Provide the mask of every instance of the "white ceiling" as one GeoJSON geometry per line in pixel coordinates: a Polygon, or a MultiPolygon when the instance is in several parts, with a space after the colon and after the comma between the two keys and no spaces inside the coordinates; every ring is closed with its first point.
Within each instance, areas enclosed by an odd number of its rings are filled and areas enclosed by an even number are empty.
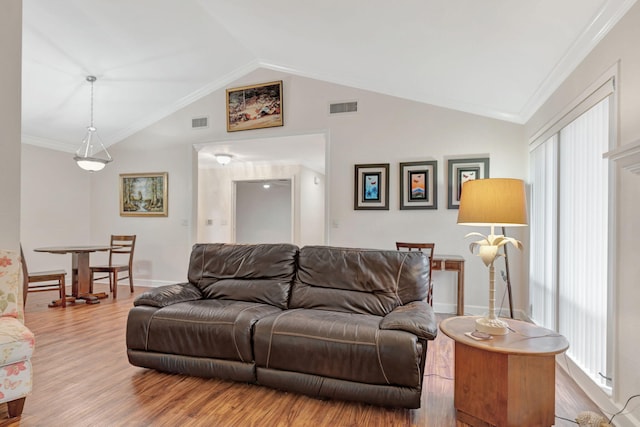
{"type": "Polygon", "coordinates": [[[23,0],[23,142],[68,151],[75,151],[89,122],[89,85],[84,78],[95,74],[95,124],[106,145],[113,144],[201,97],[222,88],[256,68],[269,68],[523,124],[636,0],[407,0],[392,2],[385,0],[325,0],[312,2],[296,0],[244,1],[220,0],[23,0]]]}

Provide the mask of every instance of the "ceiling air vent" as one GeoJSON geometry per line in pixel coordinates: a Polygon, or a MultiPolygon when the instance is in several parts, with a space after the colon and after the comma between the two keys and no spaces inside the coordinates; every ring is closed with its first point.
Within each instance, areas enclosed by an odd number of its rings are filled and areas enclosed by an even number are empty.
{"type": "Polygon", "coordinates": [[[192,118],[192,129],[207,128],[208,126],[208,117],[204,116],[206,117],[202,117],[192,118]]]}
{"type": "Polygon", "coordinates": [[[329,112],[331,115],[336,114],[349,113],[353,113],[357,112],[357,101],[351,101],[349,102],[335,103],[331,103],[330,106],[329,112]]]}

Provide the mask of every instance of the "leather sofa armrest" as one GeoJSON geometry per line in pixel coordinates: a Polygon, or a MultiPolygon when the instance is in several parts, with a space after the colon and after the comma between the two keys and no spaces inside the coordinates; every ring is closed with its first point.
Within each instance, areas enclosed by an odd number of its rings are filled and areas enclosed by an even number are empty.
{"type": "Polygon", "coordinates": [[[415,301],[396,308],[384,317],[379,325],[380,329],[391,330],[402,330],[413,334],[422,339],[431,340],[435,339],[437,332],[437,322],[432,307],[424,301],[415,301]]]}
{"type": "Polygon", "coordinates": [[[183,302],[199,300],[203,298],[201,291],[196,287],[189,283],[179,283],[151,289],[139,295],[134,301],[134,306],[146,305],[160,308],[174,304],[183,302]]]}

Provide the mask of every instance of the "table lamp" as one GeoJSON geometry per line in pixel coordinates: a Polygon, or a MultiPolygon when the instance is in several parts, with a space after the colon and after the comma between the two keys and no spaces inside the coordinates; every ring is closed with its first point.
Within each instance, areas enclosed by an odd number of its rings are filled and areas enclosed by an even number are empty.
{"type": "Polygon", "coordinates": [[[496,226],[527,226],[526,198],[524,182],[518,179],[498,178],[489,178],[469,181],[463,184],[460,201],[457,223],[462,225],[483,226],[490,226],[490,233],[487,237],[477,232],[469,233],[464,237],[477,236],[483,238],[470,244],[470,249],[472,253],[477,249],[478,255],[489,269],[489,313],[476,321],[476,330],[493,335],[504,335],[508,333],[508,324],[497,318],[495,311],[495,278],[494,261],[500,255],[498,249],[509,242],[519,249],[523,247],[521,241],[493,233],[496,226]]]}

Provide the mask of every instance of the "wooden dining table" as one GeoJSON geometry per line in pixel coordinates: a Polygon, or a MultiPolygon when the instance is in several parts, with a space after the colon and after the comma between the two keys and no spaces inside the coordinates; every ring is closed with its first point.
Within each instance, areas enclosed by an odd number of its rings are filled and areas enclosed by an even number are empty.
{"type": "Polygon", "coordinates": [[[109,245],[93,245],[91,246],[69,246],[47,247],[37,248],[33,250],[36,252],[45,252],[55,254],[72,254],[72,299],[82,299],[88,304],[96,304],[100,302],[99,300],[108,296],[105,292],[97,293],[91,293],[90,285],[91,281],[90,260],[90,253],[95,252],[102,252],[117,248],[109,245]]]}

